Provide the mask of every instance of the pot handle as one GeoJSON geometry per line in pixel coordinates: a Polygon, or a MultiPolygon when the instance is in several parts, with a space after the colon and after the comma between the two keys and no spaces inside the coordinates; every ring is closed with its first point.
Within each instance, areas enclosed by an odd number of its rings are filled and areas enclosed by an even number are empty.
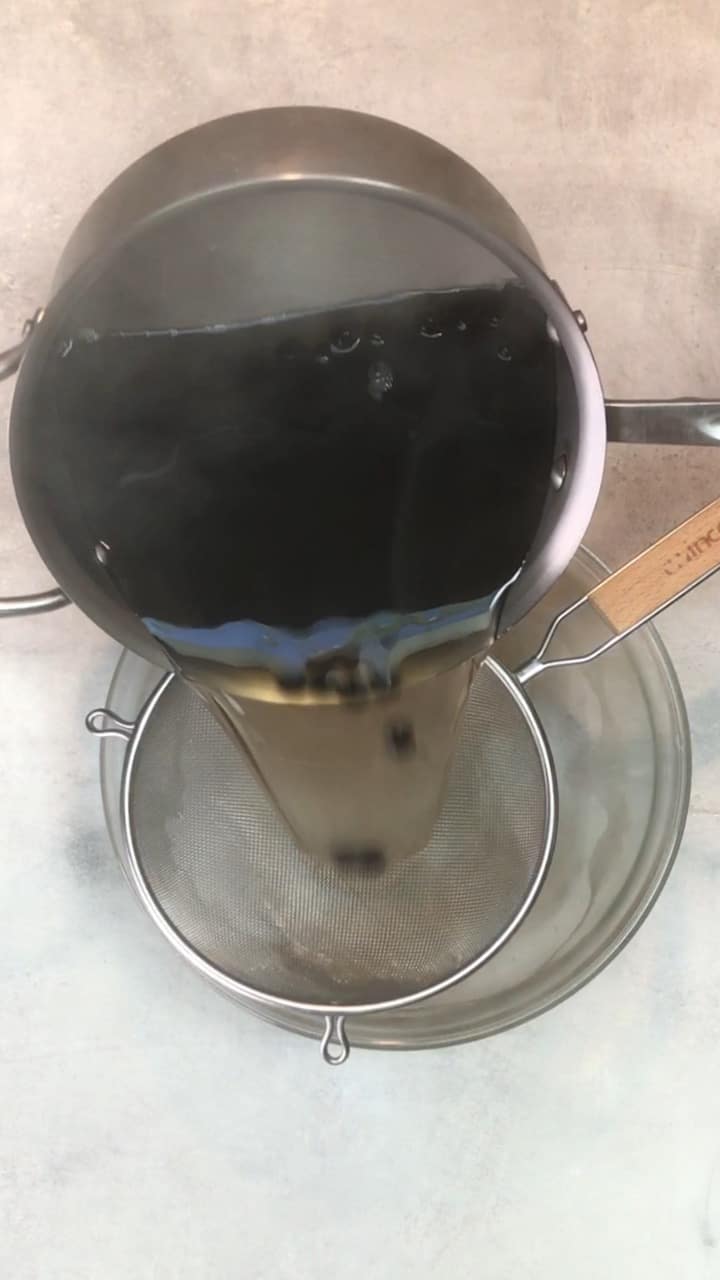
{"type": "MultiPolygon", "coordinates": [[[[23,596],[0,598],[0,617],[14,617],[52,611],[62,607],[70,603],[68,597],[58,587],[44,592],[23,596]]],[[[42,320],[43,310],[39,309],[32,318],[25,322],[21,338],[17,344],[0,354],[0,382],[17,372],[37,324],[42,320]]]]}
{"type": "Polygon", "coordinates": [[[607,440],[612,443],[686,445],[704,446],[720,444],[720,401],[684,398],[671,400],[606,401],[607,440]]]}

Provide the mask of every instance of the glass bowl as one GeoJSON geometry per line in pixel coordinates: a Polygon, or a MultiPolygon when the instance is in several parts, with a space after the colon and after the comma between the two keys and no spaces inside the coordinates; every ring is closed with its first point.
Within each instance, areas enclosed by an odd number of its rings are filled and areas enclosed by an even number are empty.
{"type": "MultiPolygon", "coordinates": [[[[353,1046],[390,1049],[426,1048],[459,1043],[497,1033],[542,1013],[579,989],[616,956],[645,919],[663,886],[679,847],[687,813],[690,785],[690,736],[682,695],[671,663],[656,630],[649,624],[608,653],[585,666],[543,673],[527,687],[546,732],[556,765],[559,794],[559,826],[554,856],[539,899],[517,933],[487,965],[455,988],[410,1008],[347,1020],[348,1034],[353,1046]]],[[[553,615],[602,579],[607,571],[589,551],[581,549],[560,582],[517,628],[498,642],[492,654],[512,669],[533,653],[553,615]]],[[[119,659],[106,704],[120,716],[132,721],[162,676],[157,669],[127,650],[119,659]]],[[[120,788],[125,746],[118,739],[105,739],[101,746],[101,781],[106,820],[116,851],[121,851],[120,788]]],[[[554,644],[553,655],[583,653],[610,633],[600,616],[586,609],[572,616],[562,628],[562,641],[554,644]]],[[[287,1029],[315,1037],[322,1035],[324,1021],[316,1015],[276,1009],[237,999],[250,1012],[287,1029]]]]}

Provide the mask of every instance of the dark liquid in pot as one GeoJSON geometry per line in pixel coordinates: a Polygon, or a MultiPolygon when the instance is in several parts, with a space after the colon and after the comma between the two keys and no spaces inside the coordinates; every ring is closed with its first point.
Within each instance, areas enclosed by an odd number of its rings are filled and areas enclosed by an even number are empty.
{"type": "Polygon", "coordinates": [[[537,530],[547,493],[555,440],[555,349],[547,336],[545,314],[520,287],[509,287],[406,296],[238,327],[140,334],[74,334],[57,354],[54,391],[66,467],[88,534],[88,554],[100,542],[106,545],[105,568],[113,587],[170,651],[297,672],[316,653],[338,649],[373,654],[380,635],[384,664],[408,618],[415,631],[475,615],[480,629],[488,601],[520,568],[537,530]]]}

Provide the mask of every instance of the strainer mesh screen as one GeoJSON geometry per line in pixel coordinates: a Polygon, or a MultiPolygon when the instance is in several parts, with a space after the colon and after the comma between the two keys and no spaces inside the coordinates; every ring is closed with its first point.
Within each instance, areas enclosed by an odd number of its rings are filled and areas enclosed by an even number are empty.
{"type": "Polygon", "coordinates": [[[449,976],[488,948],[515,916],[539,874],[547,832],[548,798],[539,752],[519,704],[490,667],[482,666],[473,684],[441,814],[426,849],[378,874],[321,863],[299,850],[240,751],[236,750],[199,696],[177,679],[168,685],[148,722],[137,749],[130,791],[131,819],[138,860],[147,885],[172,926],[205,960],[235,980],[282,998],[317,1003],[358,1004],[406,997],[449,976]]]}

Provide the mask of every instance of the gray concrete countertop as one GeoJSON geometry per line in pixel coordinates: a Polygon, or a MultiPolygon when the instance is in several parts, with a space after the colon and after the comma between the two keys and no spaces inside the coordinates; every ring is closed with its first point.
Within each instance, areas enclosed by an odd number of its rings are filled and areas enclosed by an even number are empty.
{"type": "MultiPolygon", "coordinates": [[[[83,713],[103,701],[118,649],[76,611],[3,624],[0,640],[2,823],[0,870],[0,1274],[11,1280],[299,1280],[463,1276],[703,1280],[720,1270],[720,953],[717,922],[720,911],[720,582],[711,580],[661,622],[688,701],[695,753],[694,801],[679,862],[656,909],[630,947],[580,995],[533,1023],[480,1044],[420,1054],[356,1054],[341,1072],[323,1069],[315,1045],[265,1026],[220,999],[179,962],[135,907],[110,850],[100,809],[96,748],[82,728],[83,713]]],[[[486,172],[516,207],[573,304],[585,310],[606,390],[614,396],[720,394],[718,291],[720,263],[720,12],[703,0],[557,0],[341,5],[320,0],[143,0],[5,0],[0,9],[0,347],[43,299],[64,240],[93,196],[134,157],[176,131],[225,112],[285,102],[323,103],[375,111],[433,134],[486,172]]],[[[615,448],[588,544],[614,564],[720,491],[720,452],[615,448]]],[[[0,463],[0,594],[43,588],[48,582],[19,521],[5,465],[0,463]]],[[[0,420],[6,420],[10,388],[0,388],[0,420]]]]}

